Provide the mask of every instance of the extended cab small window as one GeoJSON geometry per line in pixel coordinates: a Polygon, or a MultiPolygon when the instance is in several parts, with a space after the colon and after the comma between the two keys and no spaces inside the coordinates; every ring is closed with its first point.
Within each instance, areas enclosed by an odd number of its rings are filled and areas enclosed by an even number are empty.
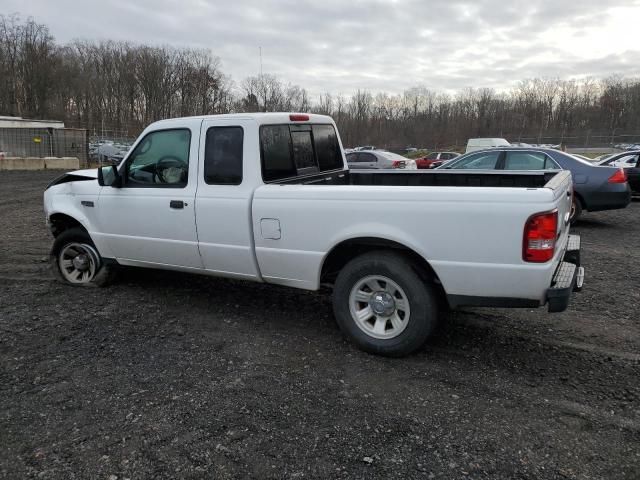
{"type": "Polygon", "coordinates": [[[188,178],[189,154],[191,134],[189,129],[175,129],[171,130],[162,130],[151,132],[145,136],[128,158],[126,164],[126,187],[182,187],[186,186],[188,178]]]}
{"type": "Polygon", "coordinates": [[[264,181],[270,181],[329,170],[342,169],[344,165],[342,154],[334,127],[330,125],[319,125],[298,124],[294,125],[265,125],[261,127],[260,132],[263,177],[264,181]]]}
{"type": "Polygon", "coordinates": [[[204,179],[207,184],[230,185],[239,185],[242,181],[243,147],[243,129],[238,126],[226,126],[224,127],[212,127],[207,130],[205,147],[204,170],[204,179]]]}

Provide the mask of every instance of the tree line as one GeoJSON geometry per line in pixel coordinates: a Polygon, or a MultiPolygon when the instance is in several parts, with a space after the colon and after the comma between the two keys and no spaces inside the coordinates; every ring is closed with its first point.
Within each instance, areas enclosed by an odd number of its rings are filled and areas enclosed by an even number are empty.
{"type": "Polygon", "coordinates": [[[435,91],[421,85],[399,94],[377,93],[359,90],[349,95],[326,93],[312,100],[304,87],[287,83],[275,76],[267,74],[248,77],[237,83],[224,73],[219,59],[208,50],[141,45],[114,41],[76,41],[59,45],[46,27],[30,18],[24,21],[16,14],[0,17],[0,115],[60,119],[68,125],[99,132],[105,129],[135,137],[149,122],[168,117],[236,112],[271,111],[315,112],[331,115],[338,124],[345,145],[373,144],[379,146],[417,146],[440,147],[464,144],[469,137],[496,136],[537,143],[567,143],[586,134],[606,140],[640,132],[640,79],[613,76],[603,79],[568,80],[541,78],[523,80],[506,92],[487,88],[468,88],[453,94],[435,91]]]}

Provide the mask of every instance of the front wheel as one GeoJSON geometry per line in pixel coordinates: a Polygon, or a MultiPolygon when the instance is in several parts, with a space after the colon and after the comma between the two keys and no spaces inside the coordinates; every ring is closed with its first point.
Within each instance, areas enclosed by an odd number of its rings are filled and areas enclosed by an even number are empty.
{"type": "Polygon", "coordinates": [[[362,350],[370,353],[398,357],[407,355],[415,351],[423,345],[437,324],[437,302],[431,286],[416,273],[408,259],[401,254],[385,251],[374,251],[357,257],[348,263],[339,273],[334,286],[333,303],[334,313],[338,324],[343,333],[362,350]]]}
{"type": "Polygon", "coordinates": [[[113,280],[115,273],[114,268],[104,264],[91,239],[87,232],[79,228],[74,228],[62,232],[55,240],[51,251],[50,258],[54,275],[58,281],[75,286],[105,286],[113,280]]]}

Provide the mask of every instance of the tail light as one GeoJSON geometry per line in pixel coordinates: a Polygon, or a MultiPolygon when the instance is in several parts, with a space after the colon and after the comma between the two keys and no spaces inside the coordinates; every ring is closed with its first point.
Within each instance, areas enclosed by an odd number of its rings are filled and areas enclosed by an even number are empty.
{"type": "Polygon", "coordinates": [[[626,171],[622,168],[618,170],[608,179],[608,183],[623,183],[627,182],[627,175],[626,171]]]}
{"type": "Polygon", "coordinates": [[[543,263],[552,259],[554,255],[557,235],[558,217],[558,213],[556,209],[555,211],[535,214],[528,219],[524,227],[523,244],[523,260],[527,262],[539,263],[543,263]]]}
{"type": "Polygon", "coordinates": [[[392,168],[404,168],[406,164],[405,163],[404,161],[395,160],[392,164],[392,168]]]}

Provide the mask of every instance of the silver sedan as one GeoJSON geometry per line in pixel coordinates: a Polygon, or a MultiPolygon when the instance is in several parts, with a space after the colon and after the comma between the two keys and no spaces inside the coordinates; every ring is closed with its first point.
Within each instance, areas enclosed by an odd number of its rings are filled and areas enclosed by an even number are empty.
{"type": "Polygon", "coordinates": [[[408,169],[413,170],[417,169],[415,161],[394,153],[382,150],[372,150],[370,151],[360,151],[348,153],[346,157],[350,169],[408,169]]]}

